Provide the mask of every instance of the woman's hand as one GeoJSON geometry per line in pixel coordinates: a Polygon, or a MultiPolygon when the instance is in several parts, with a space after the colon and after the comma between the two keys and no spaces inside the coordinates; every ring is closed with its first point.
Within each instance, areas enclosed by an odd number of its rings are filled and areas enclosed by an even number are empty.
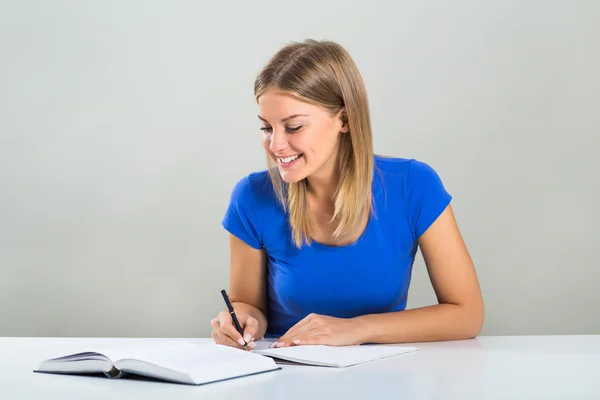
{"type": "Polygon", "coordinates": [[[291,328],[280,338],[269,347],[285,347],[293,345],[314,345],[316,344],[338,346],[353,345],[357,345],[361,344],[360,334],[362,326],[358,323],[356,319],[348,318],[339,318],[315,314],[310,314],[291,328]]]}
{"type": "Polygon", "coordinates": [[[217,344],[221,344],[242,349],[244,348],[244,339],[247,344],[248,349],[252,349],[256,346],[255,337],[259,329],[259,325],[258,320],[246,312],[242,311],[236,311],[236,315],[240,325],[244,333],[244,337],[235,329],[231,315],[226,311],[222,311],[210,322],[213,329],[211,336],[217,344]]]}

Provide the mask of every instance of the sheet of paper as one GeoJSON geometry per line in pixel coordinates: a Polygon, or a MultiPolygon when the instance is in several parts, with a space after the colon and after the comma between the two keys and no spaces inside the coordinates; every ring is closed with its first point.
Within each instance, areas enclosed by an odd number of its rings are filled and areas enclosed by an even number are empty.
{"type": "Polygon", "coordinates": [[[417,347],[401,346],[368,345],[354,346],[335,346],[313,345],[303,345],[280,348],[269,348],[267,344],[262,343],[252,350],[256,353],[295,362],[314,365],[337,367],[345,367],[362,363],[386,358],[416,351],[417,347]]]}

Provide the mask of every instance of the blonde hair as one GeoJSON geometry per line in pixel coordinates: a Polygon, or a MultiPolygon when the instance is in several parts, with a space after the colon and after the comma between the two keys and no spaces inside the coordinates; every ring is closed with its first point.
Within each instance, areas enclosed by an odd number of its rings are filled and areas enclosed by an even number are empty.
{"type": "MultiPolygon", "coordinates": [[[[337,43],[330,41],[305,40],[304,42],[292,42],[280,49],[269,61],[256,78],[254,92],[256,100],[268,89],[272,88],[292,94],[302,100],[322,107],[335,116],[345,106],[345,111],[342,116],[349,124],[349,133],[340,134],[338,166],[341,176],[334,198],[334,214],[331,222],[337,222],[338,226],[333,234],[335,239],[342,239],[355,233],[360,226],[365,214],[372,211],[372,199],[371,186],[373,177],[374,161],[371,125],[366,90],[359,70],[346,50],[337,43]]],[[[289,212],[289,222],[291,227],[293,243],[300,248],[304,239],[309,246],[314,228],[314,221],[309,207],[307,179],[289,184],[283,181],[273,160],[267,155],[270,177],[277,197],[285,210],[289,212]]]]}

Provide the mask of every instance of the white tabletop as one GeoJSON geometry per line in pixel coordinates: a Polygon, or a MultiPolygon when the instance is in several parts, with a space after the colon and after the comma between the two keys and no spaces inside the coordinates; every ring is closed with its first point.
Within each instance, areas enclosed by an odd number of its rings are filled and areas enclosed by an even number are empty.
{"type": "MultiPolygon", "coordinates": [[[[406,344],[416,346],[419,350],[413,353],[342,369],[320,367],[283,365],[279,371],[200,386],[191,386],[140,380],[113,380],[105,378],[43,374],[31,372],[43,359],[64,355],[94,346],[100,347],[166,340],[162,339],[20,338],[0,338],[0,399],[63,398],[108,399],[134,398],[205,399],[342,399],[366,398],[371,400],[389,398],[408,399],[600,399],[600,335],[583,336],[527,336],[481,337],[471,340],[461,341],[406,344]]],[[[211,339],[184,339],[201,343],[211,339]]]]}

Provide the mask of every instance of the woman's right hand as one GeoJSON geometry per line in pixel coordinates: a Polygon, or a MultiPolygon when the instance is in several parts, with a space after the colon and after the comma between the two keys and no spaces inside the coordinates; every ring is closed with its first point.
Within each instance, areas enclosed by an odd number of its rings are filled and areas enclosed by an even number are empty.
{"type": "Polygon", "coordinates": [[[244,333],[243,337],[234,326],[232,318],[228,311],[221,311],[216,318],[211,320],[211,325],[213,329],[211,336],[216,343],[238,348],[243,349],[245,339],[248,349],[252,349],[256,346],[255,339],[256,334],[259,328],[259,324],[257,319],[253,317],[248,313],[243,311],[236,311],[236,315],[239,323],[244,333]]]}

